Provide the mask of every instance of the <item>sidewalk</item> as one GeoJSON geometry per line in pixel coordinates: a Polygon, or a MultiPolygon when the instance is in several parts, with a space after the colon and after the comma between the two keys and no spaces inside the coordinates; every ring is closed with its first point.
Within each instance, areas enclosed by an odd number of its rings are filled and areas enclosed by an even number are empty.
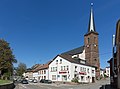
{"type": "Polygon", "coordinates": [[[101,89],[117,89],[112,87],[109,85],[110,84],[106,85],[101,85],[103,86],[99,88],[101,89]]]}

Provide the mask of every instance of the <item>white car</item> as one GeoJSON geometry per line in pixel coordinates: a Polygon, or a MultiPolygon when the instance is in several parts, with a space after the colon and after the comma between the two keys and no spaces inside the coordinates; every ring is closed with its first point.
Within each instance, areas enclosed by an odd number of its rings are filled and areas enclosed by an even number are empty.
{"type": "Polygon", "coordinates": [[[35,79],[32,80],[33,83],[37,83],[38,81],[35,79]]]}
{"type": "Polygon", "coordinates": [[[31,82],[34,80],[32,79],[27,80],[30,82],[31,82]]]}

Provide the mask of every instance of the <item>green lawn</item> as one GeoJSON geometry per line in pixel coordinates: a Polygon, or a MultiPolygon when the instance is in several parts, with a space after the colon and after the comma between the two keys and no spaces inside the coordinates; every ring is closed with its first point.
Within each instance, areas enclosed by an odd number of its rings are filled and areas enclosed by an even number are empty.
{"type": "Polygon", "coordinates": [[[0,85],[8,84],[12,82],[8,80],[0,80],[0,85]]]}

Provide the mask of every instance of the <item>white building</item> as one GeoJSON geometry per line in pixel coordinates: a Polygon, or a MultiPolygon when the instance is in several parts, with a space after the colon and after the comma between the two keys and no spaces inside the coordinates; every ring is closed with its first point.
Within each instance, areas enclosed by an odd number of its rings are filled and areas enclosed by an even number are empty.
{"type": "Polygon", "coordinates": [[[49,63],[51,62],[46,63],[48,64],[44,64],[40,66],[33,71],[33,78],[38,80],[38,81],[42,79],[49,79],[49,63]]]}
{"type": "Polygon", "coordinates": [[[101,78],[104,77],[104,69],[100,69],[100,74],[101,78]]]}
{"type": "Polygon", "coordinates": [[[81,61],[82,60],[82,62],[85,62],[81,59],[78,58],[78,60],[76,56],[75,58],[73,57],[72,59],[72,56],[65,54],[62,55],[57,55],[49,65],[49,79],[53,81],[57,81],[68,82],[72,82],[70,81],[74,78],[78,78],[78,81],[81,82],[86,82],[86,83],[90,82],[94,82],[95,80],[95,68],[87,65],[85,63],[83,64],[82,65],[81,61]]]}
{"type": "Polygon", "coordinates": [[[33,73],[32,69],[28,69],[24,74],[23,72],[23,75],[27,80],[32,79],[33,79],[33,73]]]}
{"type": "Polygon", "coordinates": [[[106,67],[105,70],[105,75],[108,77],[110,77],[110,67],[106,67]]]}
{"type": "Polygon", "coordinates": [[[38,77],[39,75],[38,80],[45,79],[49,79],[49,64],[45,64],[42,66],[41,67],[38,72],[38,77]]]}
{"type": "Polygon", "coordinates": [[[33,79],[34,79],[38,80],[39,74],[38,76],[38,71],[34,71],[33,74],[33,79]]]}

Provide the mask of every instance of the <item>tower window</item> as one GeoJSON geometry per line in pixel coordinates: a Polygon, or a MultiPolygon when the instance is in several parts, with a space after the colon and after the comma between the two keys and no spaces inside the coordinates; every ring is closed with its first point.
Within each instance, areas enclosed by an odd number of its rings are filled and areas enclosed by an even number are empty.
{"type": "Polygon", "coordinates": [[[88,43],[90,43],[90,38],[88,38],[88,43]]]}
{"type": "Polygon", "coordinates": [[[96,40],[96,37],[94,37],[94,44],[96,40]]]}
{"type": "Polygon", "coordinates": [[[93,59],[96,61],[97,61],[97,59],[93,59]]]}

